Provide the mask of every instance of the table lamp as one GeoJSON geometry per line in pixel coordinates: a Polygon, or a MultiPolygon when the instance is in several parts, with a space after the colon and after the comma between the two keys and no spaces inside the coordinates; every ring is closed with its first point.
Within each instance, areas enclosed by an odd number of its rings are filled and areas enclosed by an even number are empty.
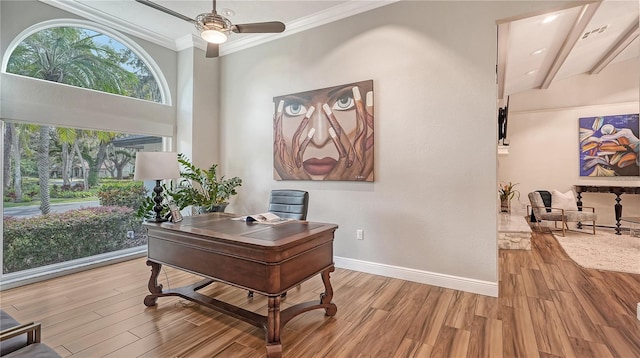
{"type": "Polygon", "coordinates": [[[176,152],[139,152],[136,154],[134,180],[156,180],[156,185],[153,191],[155,193],[153,199],[155,203],[154,210],[156,213],[156,217],[146,221],[153,222],[163,222],[168,220],[161,216],[163,198],[161,194],[163,190],[161,184],[161,180],[166,179],[173,179],[181,177],[176,152]]]}

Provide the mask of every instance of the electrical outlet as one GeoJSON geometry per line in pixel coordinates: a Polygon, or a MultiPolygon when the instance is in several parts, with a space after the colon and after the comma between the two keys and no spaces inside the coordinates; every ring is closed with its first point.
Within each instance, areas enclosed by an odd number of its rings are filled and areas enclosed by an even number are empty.
{"type": "Polygon", "coordinates": [[[134,231],[130,231],[132,230],[128,231],[127,232],[126,238],[127,237],[129,239],[133,239],[135,238],[135,234],[134,231]]]}
{"type": "Polygon", "coordinates": [[[364,230],[362,229],[358,229],[356,232],[356,236],[357,240],[364,240],[364,230]]]}

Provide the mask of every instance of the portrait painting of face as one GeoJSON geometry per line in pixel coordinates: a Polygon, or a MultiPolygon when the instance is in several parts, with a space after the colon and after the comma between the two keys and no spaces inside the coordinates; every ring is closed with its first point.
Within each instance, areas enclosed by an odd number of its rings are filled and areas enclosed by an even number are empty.
{"type": "Polygon", "coordinates": [[[322,89],[281,96],[274,98],[274,180],[322,180],[345,181],[373,181],[374,146],[373,81],[369,80],[322,89]]]}

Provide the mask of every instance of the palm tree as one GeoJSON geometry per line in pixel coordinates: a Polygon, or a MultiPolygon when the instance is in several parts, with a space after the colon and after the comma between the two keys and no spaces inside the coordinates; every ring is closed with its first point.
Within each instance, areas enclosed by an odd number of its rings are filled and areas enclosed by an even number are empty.
{"type": "Polygon", "coordinates": [[[3,162],[3,188],[5,191],[10,188],[11,182],[11,169],[10,162],[12,153],[11,148],[13,141],[14,128],[14,124],[7,122],[4,128],[4,144],[4,151],[3,153],[4,157],[3,162]]]}
{"type": "MultiPolygon", "coordinates": [[[[7,66],[7,72],[111,93],[125,94],[123,83],[129,86],[137,81],[137,77],[119,65],[123,57],[110,46],[98,43],[95,39],[102,35],[89,30],[67,27],[58,27],[43,30],[31,35],[18,45],[9,59],[7,66]]],[[[50,126],[42,126],[39,131],[38,158],[38,170],[40,187],[41,209],[42,214],[49,214],[49,192],[48,187],[50,171],[49,162],[49,156],[50,126]]]]}
{"type": "Polygon", "coordinates": [[[51,127],[47,126],[40,126],[39,137],[37,148],[37,164],[39,177],[40,197],[41,201],[40,208],[42,214],[46,215],[50,213],[50,196],[49,187],[50,165],[49,151],[50,139],[50,133],[51,127]]]}
{"type": "Polygon", "coordinates": [[[24,134],[25,130],[20,128],[20,126],[13,123],[7,123],[7,128],[11,128],[12,135],[11,140],[11,147],[17,149],[11,152],[14,165],[13,181],[15,197],[15,202],[21,202],[23,199],[22,186],[21,163],[21,148],[20,150],[21,137],[24,137],[23,132],[24,134]]]}
{"type": "Polygon", "coordinates": [[[61,171],[63,183],[62,184],[63,188],[66,187],[71,187],[71,173],[73,162],[74,157],[72,152],[70,151],[70,147],[76,142],[77,138],[77,131],[72,128],[60,127],[56,129],[56,136],[59,143],[61,147],[61,160],[62,158],[61,167],[61,171]]]}
{"type": "Polygon", "coordinates": [[[19,202],[23,201],[22,184],[22,171],[21,164],[23,151],[26,155],[31,155],[31,149],[29,144],[31,135],[39,130],[37,125],[19,124],[10,122],[6,122],[5,131],[5,158],[4,166],[5,190],[13,186],[15,197],[14,201],[19,202]]]}
{"type": "Polygon", "coordinates": [[[43,30],[29,36],[16,48],[9,59],[7,67],[8,72],[55,82],[112,93],[123,94],[122,84],[128,81],[135,81],[135,75],[120,66],[121,57],[112,47],[97,43],[96,38],[103,35],[91,31],[69,27],[58,27],[43,30]]]}

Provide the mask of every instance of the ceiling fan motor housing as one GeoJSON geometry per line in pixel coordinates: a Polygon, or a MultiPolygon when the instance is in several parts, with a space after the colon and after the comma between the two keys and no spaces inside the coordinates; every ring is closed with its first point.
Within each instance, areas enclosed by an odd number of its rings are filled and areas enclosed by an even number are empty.
{"type": "Polygon", "coordinates": [[[224,17],[219,15],[215,13],[204,13],[196,16],[196,26],[198,30],[202,33],[203,31],[212,30],[223,33],[228,36],[231,30],[232,25],[230,21],[224,17]]]}

